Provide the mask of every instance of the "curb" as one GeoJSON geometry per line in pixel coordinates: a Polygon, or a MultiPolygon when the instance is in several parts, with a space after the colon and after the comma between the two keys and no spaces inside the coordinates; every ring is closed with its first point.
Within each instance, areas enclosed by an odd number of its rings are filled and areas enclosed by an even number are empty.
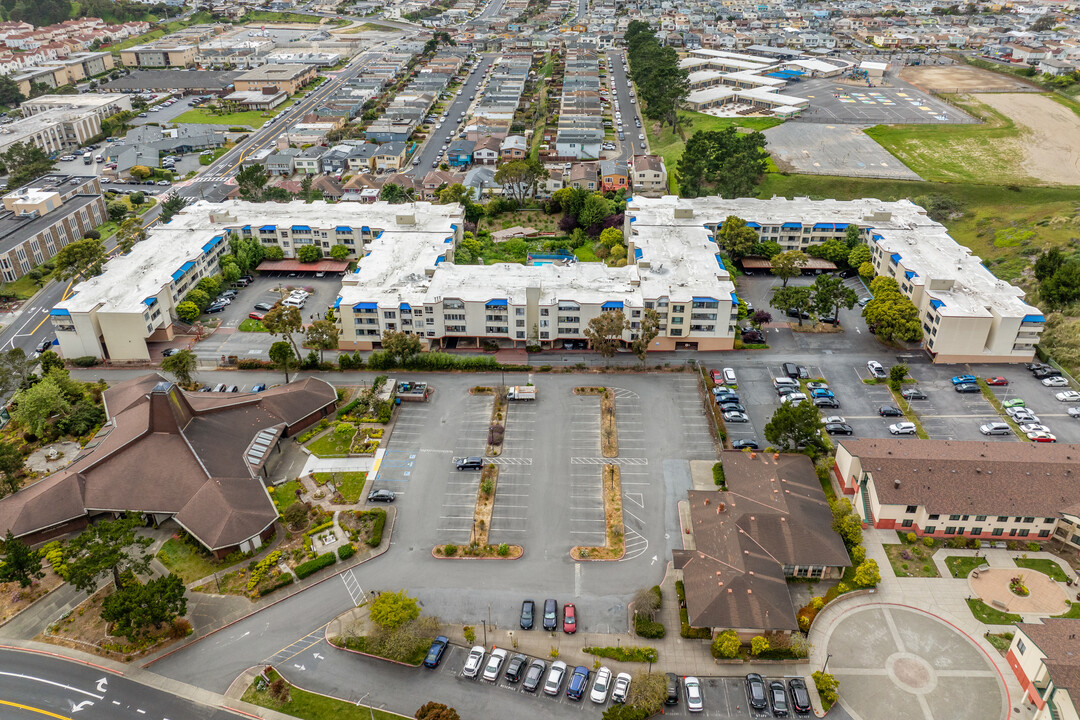
{"type": "Polygon", "coordinates": [[[0,622],[0,627],[3,627],[13,621],[25,612],[31,609],[41,601],[47,598],[66,584],[66,581],[61,583],[51,590],[45,593],[33,601],[10,617],[0,622]]]}

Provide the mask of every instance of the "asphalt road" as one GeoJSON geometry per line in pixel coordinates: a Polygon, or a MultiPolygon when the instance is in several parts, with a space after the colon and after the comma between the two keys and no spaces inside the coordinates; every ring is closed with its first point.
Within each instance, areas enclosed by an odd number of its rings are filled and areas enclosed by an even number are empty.
{"type": "MultiPolygon", "coordinates": [[[[615,97],[619,104],[619,109],[622,114],[625,137],[624,141],[616,141],[619,152],[617,159],[626,163],[633,154],[645,154],[647,150],[639,147],[638,134],[644,134],[644,128],[637,128],[634,122],[635,118],[641,119],[638,104],[630,102],[631,98],[629,92],[630,87],[622,61],[623,52],[614,50],[607,53],[609,64],[609,76],[615,80],[615,97]]],[[[611,114],[613,122],[615,109],[612,105],[611,114]]]]}
{"type": "Polygon", "coordinates": [[[495,55],[484,55],[476,71],[467,77],[466,81],[462,84],[445,112],[447,119],[441,122],[442,128],[435,129],[434,124],[428,138],[420,149],[414,155],[414,160],[419,158],[419,163],[411,167],[406,173],[421,178],[446,158],[439,159],[438,155],[443,145],[448,144],[455,139],[463,126],[468,122],[473,95],[478,95],[478,87],[486,77],[493,64],[495,55]],[[463,112],[466,116],[463,122],[459,122],[458,117],[463,112]]]}
{"type": "Polygon", "coordinates": [[[0,650],[0,718],[28,718],[45,716],[65,719],[73,716],[84,720],[223,720],[236,718],[233,713],[199,704],[190,700],[150,687],[103,669],[36,653],[13,650],[0,650]]]}

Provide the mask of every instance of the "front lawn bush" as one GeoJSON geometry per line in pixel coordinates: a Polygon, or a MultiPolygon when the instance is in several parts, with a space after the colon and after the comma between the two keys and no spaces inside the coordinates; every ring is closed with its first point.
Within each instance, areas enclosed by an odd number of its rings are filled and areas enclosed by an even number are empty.
{"type": "Polygon", "coordinates": [[[294,571],[298,579],[303,579],[326,567],[331,566],[336,560],[334,553],[324,553],[311,560],[303,563],[297,566],[294,571]]]}

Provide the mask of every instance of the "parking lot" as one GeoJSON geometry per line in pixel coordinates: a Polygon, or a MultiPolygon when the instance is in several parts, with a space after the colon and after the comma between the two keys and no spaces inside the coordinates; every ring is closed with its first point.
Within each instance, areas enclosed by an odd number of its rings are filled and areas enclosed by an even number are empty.
{"type": "Polygon", "coordinates": [[[294,288],[301,288],[310,293],[305,305],[301,312],[306,322],[310,320],[312,315],[322,314],[334,304],[341,281],[339,276],[319,278],[309,277],[279,278],[256,276],[254,282],[246,288],[237,288],[238,293],[231,304],[220,313],[203,317],[218,318],[222,321],[222,327],[235,328],[253,312],[265,313],[254,309],[254,305],[261,303],[273,304],[294,288]]]}
{"type": "Polygon", "coordinates": [[[1046,425],[1057,438],[1058,442],[1073,443],[1080,443],[1080,418],[1071,417],[1066,413],[1069,407],[1080,405],[1078,402],[1060,402],[1055,397],[1057,393],[1076,388],[1072,387],[1046,387],[1029,372],[1019,365],[1009,366],[984,365],[972,367],[972,372],[982,378],[1002,375],[1009,381],[1009,385],[992,387],[993,394],[1003,401],[1019,397],[1025,401],[1025,405],[1039,417],[1041,424],[1046,425]]]}

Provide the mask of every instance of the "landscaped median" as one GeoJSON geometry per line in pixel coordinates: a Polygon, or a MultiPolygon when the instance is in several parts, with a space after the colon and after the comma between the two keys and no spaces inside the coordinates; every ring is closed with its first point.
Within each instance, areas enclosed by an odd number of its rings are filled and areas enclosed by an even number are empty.
{"type": "Polygon", "coordinates": [[[433,550],[434,557],[449,558],[476,558],[519,559],[523,554],[523,548],[518,545],[500,544],[496,546],[489,544],[489,531],[495,500],[498,478],[498,465],[488,464],[483,468],[475,502],[474,515],[469,544],[461,546],[450,544],[436,546],[433,550]]]}
{"type": "Polygon", "coordinates": [[[289,683],[268,666],[252,683],[240,699],[244,702],[307,720],[399,720],[405,716],[366,706],[301,689],[289,683]]]}
{"type": "Polygon", "coordinates": [[[506,416],[508,412],[508,405],[505,387],[495,387],[477,386],[470,389],[470,394],[477,395],[492,395],[494,399],[488,433],[485,456],[497,456],[501,454],[505,435],[506,416]]]}
{"type": "Polygon", "coordinates": [[[622,514],[620,470],[618,465],[605,464],[602,471],[602,488],[606,527],[606,544],[601,547],[576,546],[571,549],[571,557],[576,560],[619,560],[625,555],[625,533],[622,514]]]}
{"type": "Polygon", "coordinates": [[[618,443],[615,410],[615,397],[612,388],[591,386],[574,387],[574,395],[598,395],[601,399],[601,449],[603,457],[613,458],[618,456],[618,443]]]}
{"type": "Polygon", "coordinates": [[[629,662],[652,663],[658,662],[659,658],[658,651],[650,647],[627,646],[609,647],[585,647],[581,650],[587,654],[620,662],[629,662]]]}
{"type": "Polygon", "coordinates": [[[894,388],[890,382],[889,389],[891,394],[897,405],[904,414],[906,419],[914,424],[916,428],[916,435],[921,439],[930,439],[928,434],[923,427],[917,414],[906,399],[894,388]]]}
{"type": "Polygon", "coordinates": [[[978,377],[977,382],[981,390],[983,395],[1002,419],[1005,422],[1009,425],[1016,437],[1022,441],[1030,441],[1026,434],[1022,432],[1015,420],[1005,412],[1001,402],[993,392],[991,388],[984,379],[978,377]]]}

